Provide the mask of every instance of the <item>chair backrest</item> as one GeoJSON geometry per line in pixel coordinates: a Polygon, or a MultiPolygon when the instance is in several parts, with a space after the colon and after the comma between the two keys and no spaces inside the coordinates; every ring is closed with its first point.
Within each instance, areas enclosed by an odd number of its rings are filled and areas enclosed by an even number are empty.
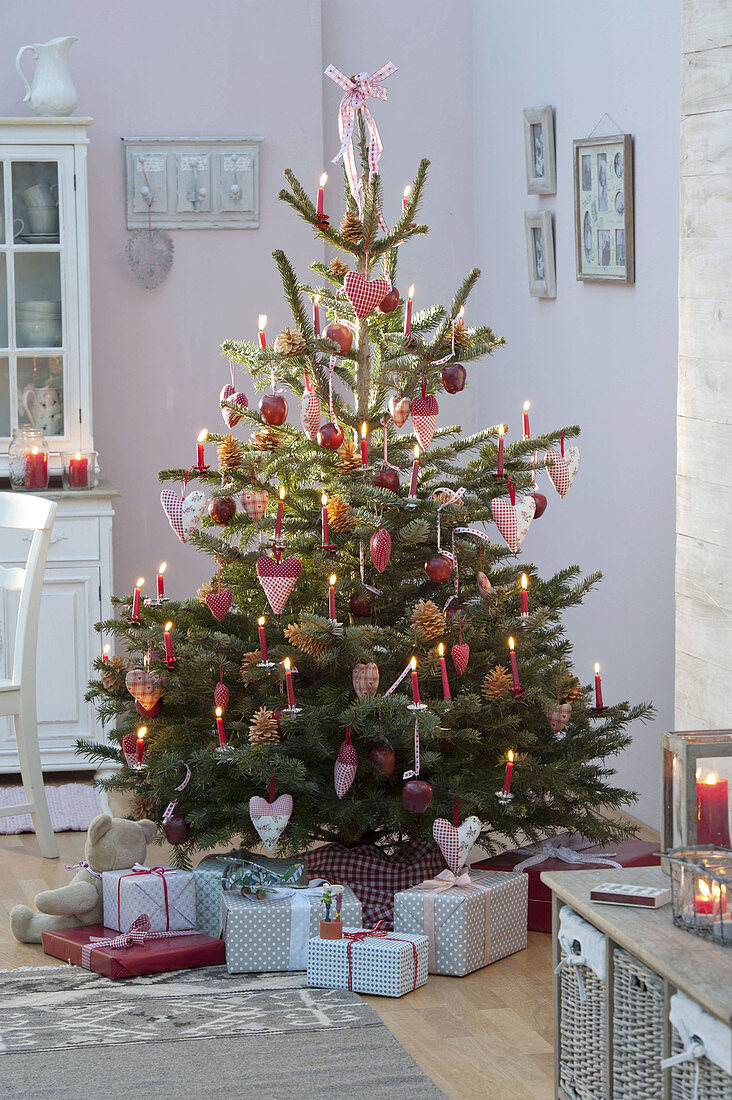
{"type": "Polygon", "coordinates": [[[22,681],[32,684],[35,680],[38,625],[45,568],[57,504],[47,499],[12,493],[0,493],[0,546],[2,546],[2,529],[17,529],[34,531],[25,567],[7,568],[0,565],[0,589],[20,591],[12,674],[12,681],[19,685],[22,681]]]}

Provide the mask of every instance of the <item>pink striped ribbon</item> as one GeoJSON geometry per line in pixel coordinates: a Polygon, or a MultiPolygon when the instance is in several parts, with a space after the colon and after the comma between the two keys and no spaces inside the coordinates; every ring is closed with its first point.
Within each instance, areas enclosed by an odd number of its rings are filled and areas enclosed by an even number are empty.
{"type": "Polygon", "coordinates": [[[415,717],[414,736],[414,769],[406,771],[403,775],[403,780],[414,778],[418,778],[421,766],[420,747],[420,740],[419,736],[418,719],[415,717]]]}

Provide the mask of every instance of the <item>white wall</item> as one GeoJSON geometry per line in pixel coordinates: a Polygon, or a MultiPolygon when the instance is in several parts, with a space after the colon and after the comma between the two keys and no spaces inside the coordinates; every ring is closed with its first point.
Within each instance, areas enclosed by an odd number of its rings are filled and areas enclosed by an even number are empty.
{"type": "MultiPolygon", "coordinates": [[[[676,361],[680,44],[680,4],[675,0],[515,1],[474,4],[475,94],[474,98],[477,258],[486,275],[479,293],[482,310],[509,343],[496,357],[479,404],[479,420],[509,420],[513,434],[519,432],[522,401],[532,400],[532,431],[579,422],[582,469],[563,502],[544,479],[550,507],[529,533],[523,548],[544,573],[576,561],[585,571],[600,568],[606,576],[597,592],[568,617],[577,668],[589,681],[594,660],[602,662],[605,699],[654,700],[659,712],[653,725],[634,727],[634,743],[619,761],[620,781],[641,793],[637,814],[649,823],[659,821],[659,737],[672,723],[673,677],[673,566],[676,361]],[[631,287],[576,282],[574,254],[572,140],[587,136],[606,110],[635,141],[636,285],[631,287]],[[542,197],[526,195],[521,109],[551,103],[556,109],[557,195],[542,197]],[[557,300],[533,300],[528,295],[523,212],[539,208],[555,212],[557,300]]],[[[610,133],[617,127],[606,123],[600,132],[610,133]]]]}

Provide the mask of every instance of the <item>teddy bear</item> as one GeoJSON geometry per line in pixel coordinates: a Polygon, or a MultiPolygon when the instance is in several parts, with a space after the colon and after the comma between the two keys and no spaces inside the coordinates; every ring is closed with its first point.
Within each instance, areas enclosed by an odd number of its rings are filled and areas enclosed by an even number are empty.
{"type": "Polygon", "coordinates": [[[25,943],[42,943],[42,931],[86,925],[103,924],[102,888],[100,872],[131,868],[135,862],[144,864],[147,845],[154,840],[157,828],[153,821],[146,819],[137,821],[100,814],[90,823],[84,849],[84,859],[87,866],[80,865],[71,882],[57,889],[40,892],[34,900],[38,913],[23,905],[15,906],[10,915],[11,930],[16,939],[25,943]]]}

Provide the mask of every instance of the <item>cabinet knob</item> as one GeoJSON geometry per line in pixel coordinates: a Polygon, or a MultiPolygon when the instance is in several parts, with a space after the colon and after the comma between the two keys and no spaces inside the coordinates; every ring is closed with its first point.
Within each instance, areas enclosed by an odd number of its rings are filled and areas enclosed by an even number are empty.
{"type": "Polygon", "coordinates": [[[143,199],[147,201],[150,195],[150,188],[145,185],[140,188],[140,194],[143,199]]]}
{"type": "Polygon", "coordinates": [[[202,187],[198,189],[198,196],[199,200],[203,201],[207,197],[208,191],[206,187],[202,187]]]}
{"type": "Polygon", "coordinates": [[[241,194],[241,187],[235,183],[230,186],[230,194],[233,200],[236,201],[238,200],[241,194]]]}

